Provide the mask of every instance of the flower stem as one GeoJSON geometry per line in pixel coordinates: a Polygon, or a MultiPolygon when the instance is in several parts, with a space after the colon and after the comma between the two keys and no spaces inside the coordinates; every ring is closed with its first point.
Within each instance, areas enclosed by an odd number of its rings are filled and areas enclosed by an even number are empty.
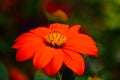
{"type": "Polygon", "coordinates": [[[60,73],[58,72],[55,77],[56,79],[57,80],[62,80],[60,76],[60,73]]]}

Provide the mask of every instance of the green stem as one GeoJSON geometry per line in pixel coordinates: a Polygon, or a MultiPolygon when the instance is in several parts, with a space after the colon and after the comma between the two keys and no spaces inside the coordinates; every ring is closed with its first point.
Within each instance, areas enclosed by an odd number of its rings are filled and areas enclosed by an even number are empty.
{"type": "Polygon", "coordinates": [[[57,80],[62,80],[60,76],[60,73],[58,72],[55,77],[56,79],[57,80]]]}

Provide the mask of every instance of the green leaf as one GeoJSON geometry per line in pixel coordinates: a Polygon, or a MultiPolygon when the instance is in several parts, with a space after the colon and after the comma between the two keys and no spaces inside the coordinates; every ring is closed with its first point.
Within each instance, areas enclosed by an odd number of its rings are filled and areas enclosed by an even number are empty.
{"type": "Polygon", "coordinates": [[[0,63],[0,80],[8,80],[8,73],[3,63],[1,61],[0,63]]]}
{"type": "Polygon", "coordinates": [[[35,74],[34,79],[35,80],[55,80],[55,78],[51,77],[48,76],[43,73],[44,74],[39,74],[38,70],[35,74]]]}

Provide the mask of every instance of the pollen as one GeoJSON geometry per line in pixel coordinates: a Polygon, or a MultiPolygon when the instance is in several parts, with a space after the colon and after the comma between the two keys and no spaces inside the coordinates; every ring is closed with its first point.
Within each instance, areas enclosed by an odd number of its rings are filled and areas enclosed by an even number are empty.
{"type": "Polygon", "coordinates": [[[67,39],[65,35],[59,32],[53,32],[49,33],[46,37],[46,41],[48,44],[49,45],[53,47],[58,48],[63,46],[67,39]]]}

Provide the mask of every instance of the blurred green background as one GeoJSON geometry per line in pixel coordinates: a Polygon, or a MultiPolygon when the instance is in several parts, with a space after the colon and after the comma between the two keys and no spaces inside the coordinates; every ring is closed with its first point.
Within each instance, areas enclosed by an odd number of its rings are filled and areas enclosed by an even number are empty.
{"type": "Polygon", "coordinates": [[[15,38],[21,34],[31,29],[35,28],[39,26],[47,26],[52,23],[56,22],[63,23],[71,25],[77,24],[81,24],[82,25],[81,32],[89,35],[96,41],[99,52],[99,54],[98,58],[91,57],[87,57],[85,56],[84,58],[86,62],[86,67],[85,74],[81,76],[78,76],[74,75],[74,80],[120,80],[120,0],[0,0],[0,80],[55,80],[53,79],[48,77],[43,74],[39,75],[38,74],[34,68],[32,64],[32,60],[28,60],[23,62],[16,62],[15,58],[16,50],[12,49],[11,47],[14,42],[15,38]],[[98,77],[100,79],[92,79],[94,77],[98,77]]]}

